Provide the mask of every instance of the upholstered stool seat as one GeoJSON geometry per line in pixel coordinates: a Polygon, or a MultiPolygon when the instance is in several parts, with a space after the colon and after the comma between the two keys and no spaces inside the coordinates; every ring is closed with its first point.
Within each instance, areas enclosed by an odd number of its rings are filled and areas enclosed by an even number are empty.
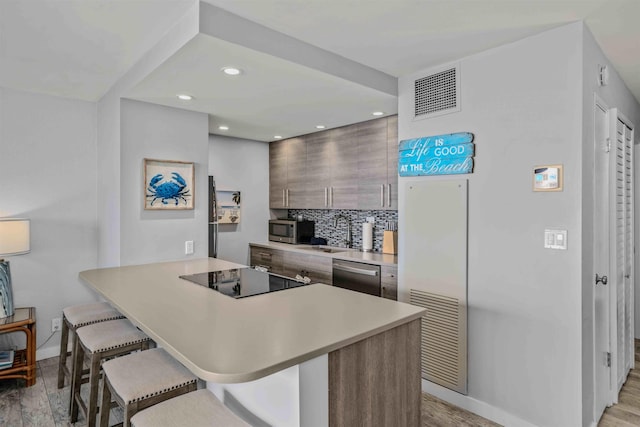
{"type": "Polygon", "coordinates": [[[150,338],[126,319],[117,319],[93,324],[81,327],[76,330],[77,340],[74,350],[74,358],[73,377],[71,395],[71,422],[76,423],[78,416],[78,410],[82,409],[86,419],[88,427],[96,426],[99,375],[101,360],[127,354],[135,351],[148,349],[151,342],[150,338]],[[85,355],[89,357],[89,395],[87,404],[82,399],[80,389],[82,381],[81,376],[85,355]]]}
{"type": "MultiPolygon", "coordinates": [[[[197,378],[186,368],[160,347],[150,350],[125,356],[103,362],[103,393],[100,414],[100,426],[105,427],[109,425],[109,415],[112,395],[117,404],[124,409],[124,427],[128,426],[131,417],[139,411],[150,406],[171,398],[197,389],[197,378]]],[[[180,423],[176,425],[194,425],[187,423],[180,423]]]]}
{"type": "Polygon", "coordinates": [[[136,427],[170,427],[181,426],[214,427],[248,427],[249,425],[239,418],[225,406],[208,390],[203,389],[170,399],[139,412],[131,418],[131,426],[136,427]]]}
{"type": "Polygon", "coordinates": [[[67,357],[73,354],[68,348],[69,332],[73,333],[72,349],[78,337],[75,334],[76,329],[91,324],[125,317],[105,302],[87,304],[71,306],[63,309],[61,332],[59,361],[58,374],[58,381],[57,385],[58,389],[64,387],[65,377],[71,382],[72,374],[72,369],[67,368],[67,357]]]}

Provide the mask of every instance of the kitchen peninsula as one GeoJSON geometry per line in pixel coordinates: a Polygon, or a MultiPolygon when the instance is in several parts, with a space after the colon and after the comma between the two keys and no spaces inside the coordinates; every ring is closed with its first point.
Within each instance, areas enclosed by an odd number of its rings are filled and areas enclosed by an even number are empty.
{"type": "Polygon", "coordinates": [[[312,426],[418,426],[420,416],[420,319],[424,309],[321,284],[310,285],[239,299],[235,299],[179,278],[183,275],[247,267],[218,259],[210,258],[82,271],[79,277],[196,375],[209,383],[222,384],[251,382],[293,367],[299,368],[299,389],[295,392],[297,425],[312,426]]]}

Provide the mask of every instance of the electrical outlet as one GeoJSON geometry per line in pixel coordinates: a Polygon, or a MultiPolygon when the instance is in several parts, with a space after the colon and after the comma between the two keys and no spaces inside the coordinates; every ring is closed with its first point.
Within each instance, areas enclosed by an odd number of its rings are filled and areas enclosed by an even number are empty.
{"type": "Polygon", "coordinates": [[[51,327],[51,331],[54,332],[59,331],[61,328],[61,318],[53,318],[52,320],[51,327]]]}
{"type": "Polygon", "coordinates": [[[185,241],[185,253],[186,255],[190,255],[194,253],[194,242],[192,241],[185,241]]]}

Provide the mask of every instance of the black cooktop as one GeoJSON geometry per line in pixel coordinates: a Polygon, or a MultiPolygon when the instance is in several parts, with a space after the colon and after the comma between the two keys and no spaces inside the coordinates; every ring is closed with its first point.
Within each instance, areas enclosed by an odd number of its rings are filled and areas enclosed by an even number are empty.
{"type": "Polygon", "coordinates": [[[278,275],[273,273],[263,272],[248,267],[246,268],[234,269],[215,271],[179,276],[181,278],[209,288],[236,299],[265,293],[278,291],[291,288],[303,286],[307,283],[291,278],[278,275]]]}

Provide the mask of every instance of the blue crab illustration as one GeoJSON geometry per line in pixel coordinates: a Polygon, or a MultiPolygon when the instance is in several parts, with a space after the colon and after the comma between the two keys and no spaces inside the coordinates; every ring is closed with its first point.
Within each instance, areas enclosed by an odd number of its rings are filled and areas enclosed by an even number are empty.
{"type": "Polygon", "coordinates": [[[160,183],[165,177],[161,174],[156,174],[150,181],[147,189],[150,194],[145,195],[148,198],[152,198],[150,204],[152,207],[156,200],[160,200],[166,206],[170,201],[174,201],[177,206],[182,199],[186,205],[187,201],[185,197],[190,197],[189,189],[186,189],[187,184],[183,177],[178,172],[171,172],[172,178],[171,180],[160,183]]]}

